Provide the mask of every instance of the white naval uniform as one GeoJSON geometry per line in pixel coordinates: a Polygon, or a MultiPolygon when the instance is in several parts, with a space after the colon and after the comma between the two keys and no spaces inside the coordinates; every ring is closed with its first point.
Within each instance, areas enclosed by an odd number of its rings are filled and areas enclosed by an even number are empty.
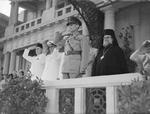
{"type": "Polygon", "coordinates": [[[32,57],[28,55],[30,50],[26,49],[25,50],[23,54],[23,56],[27,61],[31,62],[31,66],[30,70],[32,75],[33,75],[32,79],[36,79],[36,77],[41,78],[41,76],[43,72],[45,65],[45,58],[46,58],[45,54],[42,54],[35,56],[32,57]]]}

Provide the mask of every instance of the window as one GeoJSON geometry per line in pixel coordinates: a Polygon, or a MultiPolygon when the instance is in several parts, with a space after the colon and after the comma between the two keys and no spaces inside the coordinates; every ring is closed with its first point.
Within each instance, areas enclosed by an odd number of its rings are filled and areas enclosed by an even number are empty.
{"type": "Polygon", "coordinates": [[[56,16],[61,16],[63,14],[62,10],[60,11],[58,11],[58,15],[56,16]]]}
{"type": "Polygon", "coordinates": [[[65,5],[65,0],[58,0],[57,3],[57,9],[63,8],[65,5]]]}
{"type": "Polygon", "coordinates": [[[58,0],[57,3],[56,9],[59,9],[64,7],[70,4],[69,1],[70,0],[58,0]]]}
{"type": "Polygon", "coordinates": [[[23,23],[24,21],[25,23],[26,14],[26,10],[20,7],[18,9],[19,14],[18,15],[18,21],[23,23]]]}
{"type": "Polygon", "coordinates": [[[72,12],[71,11],[71,6],[67,8],[66,9],[66,13],[72,12]]]}

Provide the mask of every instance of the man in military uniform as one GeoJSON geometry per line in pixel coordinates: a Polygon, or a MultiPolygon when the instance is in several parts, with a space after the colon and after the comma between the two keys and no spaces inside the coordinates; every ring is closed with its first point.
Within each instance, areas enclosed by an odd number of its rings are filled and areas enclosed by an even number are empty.
{"type": "Polygon", "coordinates": [[[88,56],[90,47],[89,44],[89,38],[85,36],[80,34],[79,31],[79,27],[82,25],[80,20],[75,17],[70,17],[67,24],[67,29],[69,34],[67,38],[66,39],[64,50],[64,54],[65,53],[63,58],[62,69],[63,79],[73,78],[77,78],[82,76],[85,72],[88,61],[88,56]]]}

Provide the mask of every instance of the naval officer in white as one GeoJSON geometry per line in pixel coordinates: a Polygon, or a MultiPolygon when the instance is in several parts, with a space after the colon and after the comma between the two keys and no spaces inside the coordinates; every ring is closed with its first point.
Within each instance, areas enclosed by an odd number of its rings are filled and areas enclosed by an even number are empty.
{"type": "Polygon", "coordinates": [[[31,79],[36,79],[36,77],[41,78],[41,76],[43,72],[45,65],[45,56],[46,58],[45,54],[42,53],[43,49],[43,48],[42,44],[38,43],[37,45],[36,43],[36,49],[35,47],[36,52],[36,56],[32,56],[34,57],[27,55],[29,54],[30,48],[26,49],[25,50],[23,54],[23,57],[32,64],[31,65],[30,71],[32,75],[33,75],[31,79]]]}

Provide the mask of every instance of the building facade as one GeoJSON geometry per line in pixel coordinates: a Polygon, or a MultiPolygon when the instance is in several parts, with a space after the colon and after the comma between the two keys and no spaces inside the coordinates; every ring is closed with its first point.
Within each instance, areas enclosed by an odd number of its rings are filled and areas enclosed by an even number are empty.
{"type": "MultiPolygon", "coordinates": [[[[67,0],[37,0],[39,1],[31,0],[24,0],[20,1],[16,0],[11,0],[11,11],[10,16],[9,23],[5,31],[5,35],[0,42],[4,44],[3,47],[4,61],[3,66],[5,66],[3,72],[5,74],[10,73],[14,70],[25,69],[25,71],[30,64],[22,58],[22,54],[24,49],[35,44],[35,43],[44,41],[45,40],[50,39],[50,40],[54,38],[54,33],[58,31],[63,31],[67,18],[73,15],[78,15],[77,13],[67,0]],[[20,15],[19,11],[20,7],[24,9],[20,15]]],[[[101,11],[105,13],[104,22],[104,28],[111,28],[115,30],[118,37],[119,44],[123,47],[123,39],[122,34],[125,35],[125,30],[127,30],[131,36],[129,40],[130,44],[131,44],[131,48],[135,49],[140,45],[143,40],[149,39],[149,34],[150,29],[149,24],[150,22],[148,21],[150,17],[149,14],[149,2],[136,2],[136,0],[133,2],[127,2],[114,0],[114,1],[93,0],[93,1],[101,11]]],[[[82,27],[83,31],[85,30],[84,27],[82,27]]]]}
{"type": "MultiPolygon", "coordinates": [[[[45,40],[53,40],[55,36],[55,32],[59,31],[63,31],[66,24],[67,18],[74,15],[78,15],[77,11],[74,10],[73,5],[69,4],[68,0],[11,0],[11,14],[9,19],[9,23],[5,31],[4,37],[0,39],[0,44],[2,44],[4,60],[0,60],[1,66],[3,63],[3,74],[7,74],[12,72],[13,70],[17,70],[22,69],[27,70],[30,65],[22,56],[24,49],[33,45],[39,42],[43,42],[45,40]],[[19,8],[23,8],[24,10],[20,15],[19,12],[19,8]]],[[[129,47],[132,51],[138,48],[144,40],[150,39],[150,2],[144,0],[144,2],[137,0],[133,0],[132,2],[123,0],[90,0],[95,3],[100,10],[104,13],[104,29],[114,29],[116,32],[118,42],[119,40],[119,44],[123,49],[125,46],[127,42],[129,47]]],[[[109,81],[114,84],[114,77],[113,79],[106,77],[106,79],[101,79],[99,76],[92,79],[88,78],[84,79],[79,79],[78,78],[79,82],[72,80],[70,82],[64,81],[57,83],[50,83],[49,87],[52,86],[47,93],[51,101],[48,106],[47,112],[52,113],[58,113],[58,88],[67,88],[69,83],[70,84],[69,88],[75,88],[75,106],[74,110],[75,114],[85,114],[85,107],[87,108],[83,102],[85,101],[85,87],[96,87],[107,86],[106,91],[106,98],[109,102],[104,111],[108,114],[116,114],[116,106],[114,101],[115,97],[115,85],[111,87],[109,84],[109,81]],[[105,80],[108,80],[108,84],[103,84],[105,80]],[[88,82],[86,84],[82,82],[88,82]]],[[[122,81],[127,80],[131,80],[126,75],[121,78],[116,76],[116,80],[120,79],[122,81]]],[[[86,27],[82,26],[81,30],[85,33],[87,33],[86,27]]],[[[95,107],[99,103],[99,99],[95,98],[95,107]]],[[[34,51],[29,54],[34,55],[34,51]]],[[[90,114],[88,111],[86,114],[90,114]]]]}

